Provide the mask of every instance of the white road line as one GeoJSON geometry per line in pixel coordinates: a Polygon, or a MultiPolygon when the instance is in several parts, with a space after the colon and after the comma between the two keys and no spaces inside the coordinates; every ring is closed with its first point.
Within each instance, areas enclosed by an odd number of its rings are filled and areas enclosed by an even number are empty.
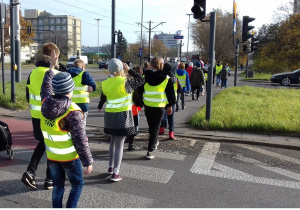
{"type": "Polygon", "coordinates": [[[210,170],[213,165],[216,155],[218,152],[220,145],[220,143],[213,142],[209,142],[205,144],[200,154],[196,160],[190,171],[193,173],[205,174],[209,174],[210,170]]]}
{"type": "Polygon", "coordinates": [[[272,167],[268,166],[264,163],[260,161],[250,158],[245,157],[241,155],[239,155],[235,158],[244,162],[255,164],[257,166],[273,172],[283,175],[287,177],[289,177],[293,179],[300,180],[300,174],[295,173],[287,170],[275,167],[272,167]]]}
{"type": "Polygon", "coordinates": [[[256,147],[250,146],[251,145],[241,144],[234,144],[240,147],[254,151],[262,154],[277,158],[281,160],[282,160],[297,164],[300,164],[300,160],[298,159],[297,159],[283,155],[273,152],[256,147]]]}
{"type": "MultiPolygon", "coordinates": [[[[149,198],[127,194],[113,191],[109,190],[104,190],[100,188],[96,188],[84,185],[78,205],[79,208],[142,208],[149,208],[155,200],[149,198]]],[[[40,199],[50,201],[52,200],[52,190],[39,190],[35,191],[29,190],[26,186],[22,184],[20,180],[21,174],[13,173],[11,172],[1,171],[0,181],[1,183],[1,188],[0,190],[5,192],[22,195],[23,196],[28,196],[36,199],[40,199]]],[[[69,182],[67,181],[65,182],[69,185],[65,187],[64,203],[66,203],[70,189],[69,182]]]]}
{"type": "Polygon", "coordinates": [[[194,146],[197,141],[195,140],[190,140],[190,146],[194,146]]]}

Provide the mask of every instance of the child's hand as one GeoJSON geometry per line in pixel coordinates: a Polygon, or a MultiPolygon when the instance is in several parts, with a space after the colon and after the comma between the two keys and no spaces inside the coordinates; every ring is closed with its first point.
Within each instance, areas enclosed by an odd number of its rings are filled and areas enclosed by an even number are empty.
{"type": "Polygon", "coordinates": [[[173,111],[171,106],[167,107],[167,115],[171,115],[173,111]]]}
{"type": "Polygon", "coordinates": [[[83,173],[86,175],[91,173],[92,171],[92,167],[93,169],[92,165],[90,165],[85,169],[87,170],[83,173]]]}
{"type": "Polygon", "coordinates": [[[88,93],[93,92],[93,88],[90,86],[88,86],[88,88],[87,92],[90,92],[88,93]]]}

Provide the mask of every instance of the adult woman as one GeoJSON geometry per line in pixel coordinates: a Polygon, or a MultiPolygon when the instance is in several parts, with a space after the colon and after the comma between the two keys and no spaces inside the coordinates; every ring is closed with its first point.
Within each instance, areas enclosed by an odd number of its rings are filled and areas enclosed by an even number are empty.
{"type": "Polygon", "coordinates": [[[145,109],[145,113],[147,120],[149,128],[149,137],[148,148],[147,152],[146,159],[152,159],[155,157],[153,153],[154,150],[157,149],[158,141],[157,139],[161,122],[165,111],[165,107],[167,107],[167,113],[170,114],[172,113],[172,107],[175,103],[175,94],[173,84],[172,82],[164,71],[162,71],[160,64],[161,62],[159,58],[155,57],[150,61],[150,67],[152,71],[146,71],[144,77],[145,75],[145,84],[139,87],[138,90],[139,94],[143,96],[143,100],[145,109]]]}
{"type": "Polygon", "coordinates": [[[125,77],[123,69],[128,70],[129,68],[126,64],[117,59],[114,58],[109,61],[108,66],[110,77],[106,80],[102,82],[102,90],[101,99],[98,106],[98,112],[102,109],[103,104],[106,100],[106,104],[104,118],[104,131],[106,134],[110,134],[111,138],[109,150],[109,164],[108,173],[112,174],[111,181],[118,181],[123,180],[119,172],[120,167],[123,154],[123,148],[125,137],[135,134],[135,130],[133,117],[131,108],[132,108],[131,100],[132,98],[131,94],[133,90],[144,83],[144,80],[142,76],[132,70],[127,71],[134,78],[130,79],[125,77]]]}

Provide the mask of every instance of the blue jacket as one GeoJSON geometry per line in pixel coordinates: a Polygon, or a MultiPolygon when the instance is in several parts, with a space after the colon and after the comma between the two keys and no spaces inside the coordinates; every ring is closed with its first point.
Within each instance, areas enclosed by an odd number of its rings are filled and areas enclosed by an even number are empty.
{"type": "MultiPolygon", "coordinates": [[[[81,84],[84,85],[91,86],[93,89],[94,92],[96,89],[96,85],[92,77],[89,73],[90,72],[84,71],[84,73],[82,75],[82,80],[81,84]]],[[[68,72],[71,74],[72,78],[75,77],[80,74],[83,70],[83,69],[77,67],[73,67],[68,69],[68,72]]],[[[89,110],[89,106],[88,103],[77,103],[77,105],[81,108],[82,112],[87,112],[89,110]]]]}
{"type": "Polygon", "coordinates": [[[188,90],[189,92],[190,88],[190,84],[189,75],[186,71],[186,70],[181,69],[177,69],[176,73],[180,76],[184,76],[182,75],[186,74],[186,87],[184,87],[183,86],[182,91],[185,92],[188,90]]]}

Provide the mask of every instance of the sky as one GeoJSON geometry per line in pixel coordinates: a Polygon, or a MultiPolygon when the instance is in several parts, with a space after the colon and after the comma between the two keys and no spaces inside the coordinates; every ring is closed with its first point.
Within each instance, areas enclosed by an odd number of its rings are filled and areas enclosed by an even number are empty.
{"type": "MultiPolygon", "coordinates": [[[[192,14],[191,9],[195,1],[191,0],[115,0],[116,4],[116,21],[115,30],[121,30],[128,43],[135,43],[141,33],[141,26],[136,23],[141,23],[142,5],[143,1],[143,25],[149,29],[149,21],[153,22],[151,26],[152,30],[152,38],[155,33],[169,33],[173,34],[182,29],[181,33],[184,37],[183,41],[184,45],[182,50],[187,51],[189,17],[187,14],[192,14]],[[161,25],[157,25],[162,22],[166,22],[161,25]]],[[[87,46],[97,46],[99,41],[99,45],[107,44],[111,44],[111,0],[74,0],[70,1],[60,0],[19,0],[21,3],[20,8],[23,16],[24,14],[24,9],[32,9],[45,10],[55,15],[68,15],[80,18],[82,22],[82,45],[87,46]],[[98,34],[98,21],[94,19],[101,19],[99,22],[99,37],[98,34]]],[[[245,16],[254,17],[256,20],[250,23],[257,29],[264,24],[268,24],[273,22],[273,15],[279,6],[288,4],[292,0],[235,0],[237,7],[237,12],[240,17],[245,16]]],[[[232,12],[233,8],[233,0],[206,0],[206,11],[207,17],[215,9],[220,9],[224,11],[232,12]]],[[[143,28],[143,36],[149,37],[149,33],[147,29],[143,28]]],[[[196,22],[192,15],[190,17],[190,23],[196,22]]],[[[192,41],[190,37],[189,42],[189,48],[193,47],[192,41]]],[[[3,3],[9,4],[10,0],[2,0],[3,3]]]]}

